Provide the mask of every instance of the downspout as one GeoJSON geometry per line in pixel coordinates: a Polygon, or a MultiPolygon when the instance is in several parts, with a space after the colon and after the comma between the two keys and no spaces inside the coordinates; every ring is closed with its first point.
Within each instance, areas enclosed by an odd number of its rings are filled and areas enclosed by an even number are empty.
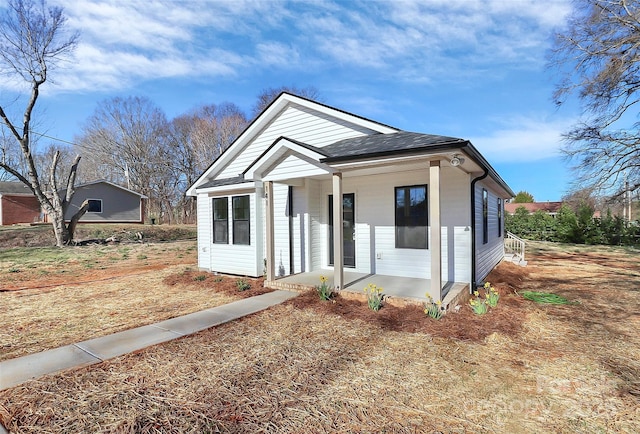
{"type": "Polygon", "coordinates": [[[472,234],[471,247],[472,247],[471,282],[470,293],[473,294],[477,287],[476,276],[476,220],[475,197],[475,186],[477,182],[482,180],[486,178],[489,174],[488,169],[485,167],[483,167],[484,172],[481,176],[477,177],[471,181],[471,226],[472,234]]]}
{"type": "Polygon", "coordinates": [[[294,247],[293,224],[293,187],[288,185],[288,201],[287,205],[288,209],[288,222],[289,244],[289,274],[292,275],[294,274],[294,247]]]}

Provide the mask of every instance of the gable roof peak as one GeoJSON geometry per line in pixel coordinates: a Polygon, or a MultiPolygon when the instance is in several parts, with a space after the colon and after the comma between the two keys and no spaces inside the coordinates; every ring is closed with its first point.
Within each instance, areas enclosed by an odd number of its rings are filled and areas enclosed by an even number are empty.
{"type": "Polygon", "coordinates": [[[248,144],[279,116],[287,107],[294,106],[303,107],[309,110],[314,111],[323,116],[334,118],[341,122],[346,122],[369,131],[373,134],[378,133],[394,133],[400,131],[396,128],[328,105],[283,91],[250,123],[236,139],[205,171],[187,191],[187,195],[194,195],[197,188],[212,180],[216,176],[218,167],[222,168],[236,157],[241,151],[248,144]]]}

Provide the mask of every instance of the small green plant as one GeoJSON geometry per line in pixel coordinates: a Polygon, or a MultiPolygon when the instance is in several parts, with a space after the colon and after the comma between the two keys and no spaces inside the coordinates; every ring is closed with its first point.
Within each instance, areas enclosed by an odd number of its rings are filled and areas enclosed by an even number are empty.
{"type": "Polygon", "coordinates": [[[236,281],[236,285],[239,291],[245,291],[250,289],[251,287],[251,285],[244,279],[239,279],[237,280],[236,281]]]}
{"type": "Polygon", "coordinates": [[[324,276],[320,276],[320,280],[321,282],[320,286],[316,286],[316,289],[319,295],[321,300],[329,300],[332,298],[333,294],[333,288],[331,288],[328,284],[328,279],[324,276]]]}
{"type": "Polygon", "coordinates": [[[484,286],[485,292],[486,290],[485,296],[487,305],[492,308],[494,308],[497,306],[500,296],[497,290],[488,282],[486,282],[484,286]]]}
{"type": "Polygon", "coordinates": [[[195,281],[202,281],[206,280],[207,276],[203,274],[199,274],[201,275],[197,275],[192,279],[195,281]]]}
{"type": "Polygon", "coordinates": [[[11,273],[17,273],[21,272],[21,269],[16,267],[12,267],[7,270],[11,273]]]}
{"type": "Polygon", "coordinates": [[[486,300],[481,298],[478,291],[474,291],[475,300],[473,297],[469,302],[472,309],[474,313],[478,315],[482,315],[486,313],[488,309],[486,302],[486,300]]]}
{"type": "Polygon", "coordinates": [[[371,283],[364,288],[364,291],[367,295],[367,300],[369,308],[377,312],[382,307],[384,295],[383,292],[383,288],[371,283]]]}
{"type": "Polygon", "coordinates": [[[215,283],[219,283],[223,281],[224,280],[222,276],[217,276],[214,280],[215,283]]]}
{"type": "Polygon", "coordinates": [[[138,260],[143,260],[148,258],[148,256],[144,254],[139,254],[137,257],[138,260]]]}
{"type": "Polygon", "coordinates": [[[556,294],[550,293],[539,292],[531,291],[523,291],[521,294],[525,299],[536,302],[542,304],[576,304],[571,302],[565,298],[556,294]]]}
{"type": "Polygon", "coordinates": [[[427,293],[426,295],[427,299],[425,306],[424,313],[428,316],[437,320],[443,317],[442,302],[439,300],[434,302],[431,296],[427,293]]]}

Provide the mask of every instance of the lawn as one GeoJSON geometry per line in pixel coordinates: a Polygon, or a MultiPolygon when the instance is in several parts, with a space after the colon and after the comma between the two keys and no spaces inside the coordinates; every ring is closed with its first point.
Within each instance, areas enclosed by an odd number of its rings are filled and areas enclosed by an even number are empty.
{"type": "Polygon", "coordinates": [[[175,241],[168,243],[143,243],[73,247],[62,249],[50,247],[14,248],[0,250],[0,302],[5,313],[0,316],[0,361],[77,342],[221,305],[256,292],[261,286],[260,282],[252,282],[254,290],[239,294],[235,285],[235,278],[227,278],[213,283],[215,277],[207,273],[196,272],[196,241],[175,241]]]}
{"type": "MultiPolygon", "coordinates": [[[[502,295],[497,307],[483,316],[475,316],[467,305],[439,321],[426,318],[418,307],[385,307],[376,314],[367,309],[366,304],[340,298],[333,302],[322,302],[311,294],[232,323],[85,368],[52,375],[0,392],[0,420],[12,433],[49,432],[429,432],[640,432],[640,312],[640,269],[637,250],[533,243],[528,268],[503,263],[489,277],[502,295]],[[517,293],[528,290],[557,293],[574,303],[567,305],[541,305],[523,299],[517,293]]],[[[155,283],[165,291],[182,293],[185,303],[196,292],[208,290],[210,298],[236,296],[194,271],[166,269],[155,283]]],[[[27,336],[36,332],[37,324],[29,324],[17,333],[27,336]]],[[[40,295],[24,296],[22,305],[35,304],[40,295]]],[[[146,298],[145,290],[138,288],[138,298],[146,298]]],[[[121,290],[132,284],[124,280],[121,290]]],[[[50,305],[36,307],[45,312],[50,305]]]]}

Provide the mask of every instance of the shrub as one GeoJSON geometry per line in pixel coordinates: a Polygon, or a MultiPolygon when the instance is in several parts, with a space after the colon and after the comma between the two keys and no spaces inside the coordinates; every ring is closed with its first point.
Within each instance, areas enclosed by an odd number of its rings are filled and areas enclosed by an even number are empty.
{"type": "Polygon", "coordinates": [[[239,291],[245,291],[250,289],[251,287],[251,285],[244,279],[239,279],[237,280],[236,281],[236,285],[239,291]]]}

